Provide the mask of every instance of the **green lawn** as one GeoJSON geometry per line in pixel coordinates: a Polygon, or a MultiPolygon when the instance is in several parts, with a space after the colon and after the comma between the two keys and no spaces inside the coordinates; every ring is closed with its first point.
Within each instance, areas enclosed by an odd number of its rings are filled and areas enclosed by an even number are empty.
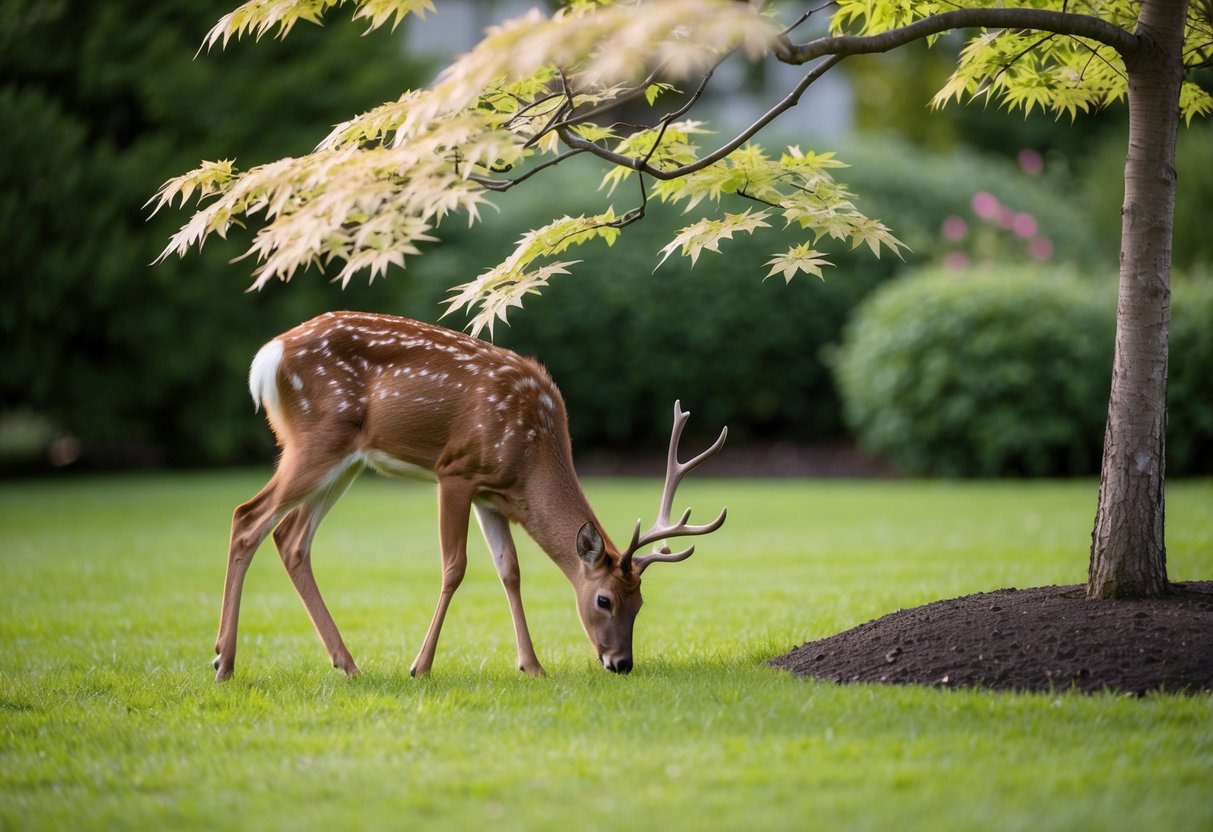
{"type": "MultiPolygon", "coordinates": [[[[506,602],[480,540],[452,609],[430,678],[407,676],[437,596],[439,577],[433,488],[365,477],[334,511],[316,539],[317,579],[364,675],[351,681],[332,669],[271,546],[264,547],[246,583],[236,677],[216,686],[210,669],[231,509],[262,485],[265,471],[0,483],[0,829],[408,829],[845,829],[1206,830],[1213,827],[1213,697],[1026,695],[833,685],[793,678],[763,666],[766,658],[895,609],[981,590],[1084,581],[1097,483],[688,482],[681,494],[704,520],[727,502],[730,520],[684,564],[657,564],[646,575],[644,611],[637,624],[635,673],[613,677],[596,665],[562,576],[527,540],[521,555],[529,620],[548,678],[530,679],[517,674],[506,602]]],[[[1167,497],[1171,579],[1213,578],[1213,482],[1172,483],[1167,497]]],[[[660,483],[618,480],[587,483],[592,503],[616,538],[625,538],[638,514],[651,522],[660,483]]]]}

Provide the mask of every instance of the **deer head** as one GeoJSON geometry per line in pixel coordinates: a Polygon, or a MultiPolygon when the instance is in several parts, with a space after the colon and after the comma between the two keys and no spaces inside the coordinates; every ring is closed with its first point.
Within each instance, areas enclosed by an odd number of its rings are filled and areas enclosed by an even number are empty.
{"type": "Polygon", "coordinates": [[[664,544],[648,554],[636,554],[645,546],[672,538],[707,534],[719,528],[726,520],[727,508],[713,521],[702,525],[689,525],[691,509],[687,509],[676,524],[669,519],[675,492],[686,474],[720,451],[727,437],[727,427],[710,447],[686,463],[678,462],[678,448],[683,428],[690,415],[675,401],[674,420],[667,460],[666,478],[656,522],[647,532],[641,533],[642,521],[638,520],[627,549],[621,553],[614,553],[593,523],[586,522],[577,533],[577,553],[583,565],[582,579],[577,586],[577,604],[582,623],[599,659],[607,670],[618,673],[629,673],[633,666],[632,646],[634,623],[643,603],[640,587],[642,573],[654,562],[678,562],[692,556],[694,545],[676,553],[664,544]]]}

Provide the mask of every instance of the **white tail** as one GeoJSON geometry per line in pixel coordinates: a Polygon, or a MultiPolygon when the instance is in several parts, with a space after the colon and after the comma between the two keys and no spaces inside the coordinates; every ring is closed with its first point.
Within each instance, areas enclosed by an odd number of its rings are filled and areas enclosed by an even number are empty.
{"type": "Polygon", "coordinates": [[[249,388],[254,404],[255,411],[264,403],[268,413],[278,410],[278,370],[284,354],[284,344],[276,339],[267,343],[257,352],[250,366],[249,379],[249,388]]]}
{"type": "Polygon", "coordinates": [[[683,560],[692,549],[673,555],[666,547],[637,558],[638,548],[665,538],[709,533],[724,523],[725,513],[705,526],[689,526],[689,509],[676,524],[669,519],[675,489],[685,474],[721,449],[727,433],[687,464],[677,461],[677,446],[687,415],[676,403],[666,482],[656,526],[641,536],[639,521],[629,549],[621,553],[602,531],[575,476],[562,397],[547,372],[534,361],[460,333],[397,317],[338,311],[311,320],[265,344],[251,363],[249,382],[254,402],[262,403],[283,452],[273,478],[254,498],[235,509],[214,668],[218,680],[229,678],[234,670],[240,600],[244,578],[255,551],[271,532],[285,567],[335,665],[351,676],[359,672],[317,588],[311,568],[311,543],[319,523],[365,466],[393,475],[424,475],[438,483],[442,583],[437,608],[411,671],[415,676],[430,671],[447,608],[465,573],[468,520],[474,510],[507,595],[516,637],[519,669],[541,674],[522,608],[519,568],[509,523],[519,523],[564,573],[573,586],[582,623],[602,665],[615,673],[632,670],[632,628],[641,604],[640,575],[651,562],[683,560]]]}

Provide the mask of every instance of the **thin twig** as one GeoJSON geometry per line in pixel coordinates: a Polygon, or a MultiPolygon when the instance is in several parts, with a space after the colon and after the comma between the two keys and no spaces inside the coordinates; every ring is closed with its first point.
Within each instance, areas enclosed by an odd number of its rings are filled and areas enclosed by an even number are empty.
{"type": "Polygon", "coordinates": [[[617,165],[641,172],[662,180],[671,180],[703,169],[726,157],[785,111],[795,106],[809,86],[846,56],[834,55],[820,63],[801,80],[789,94],[733,139],[710,154],[688,164],[665,170],[652,167],[639,158],[623,155],[576,136],[563,128],[560,132],[562,140],[570,147],[583,149],[598,157],[617,165]]]}
{"type": "Polygon", "coordinates": [[[583,153],[584,149],[571,149],[553,158],[533,167],[517,177],[510,179],[496,179],[469,174],[468,179],[491,191],[498,192],[504,192],[526,180],[545,169],[558,164],[573,156],[583,153]]]}

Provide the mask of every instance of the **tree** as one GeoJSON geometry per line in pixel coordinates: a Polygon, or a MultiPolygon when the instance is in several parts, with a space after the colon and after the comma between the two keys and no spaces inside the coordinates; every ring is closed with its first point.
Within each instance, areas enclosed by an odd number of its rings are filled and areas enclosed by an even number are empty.
{"type": "MultiPolygon", "coordinates": [[[[412,256],[451,213],[475,222],[487,197],[527,183],[572,156],[590,154],[609,163],[602,182],[610,196],[624,183],[633,188],[630,208],[617,212],[611,204],[595,216],[561,217],[525,235],[502,263],[452,292],[448,308],[474,310],[473,331],[485,330],[577,262],[555,259],[572,246],[599,239],[611,245],[625,227],[641,219],[650,198],[687,207],[715,202],[720,213],[687,225],[659,254],[696,258],[737,234],[752,234],[779,218],[805,231],[806,240],[771,256],[769,275],[820,274],[829,263],[819,245],[832,239],[896,253],[901,245],[883,224],[862,214],[830,172],[842,163],[832,155],[789,147],[775,156],[750,140],[848,56],[884,52],[960,30],[969,31],[955,71],[933,103],[979,98],[1030,111],[1037,108],[1072,117],[1125,100],[1129,111],[1116,347],[1087,594],[1094,598],[1159,596],[1167,591],[1164,528],[1164,455],[1175,142],[1178,122],[1213,111],[1213,98],[1184,74],[1213,62],[1213,2],[1202,0],[1033,0],[1018,7],[982,0],[945,5],[929,0],[837,0],[810,8],[786,28],[776,23],[765,2],[728,0],[572,1],[548,18],[536,11],[492,29],[472,51],[453,62],[434,83],[338,125],[313,153],[238,172],[229,161],[208,163],[163,185],[156,208],[197,195],[204,203],[161,254],[182,253],[245,216],[265,219],[248,252],[257,260],[255,288],[276,277],[287,281],[301,267],[342,262],[337,281],[366,269],[371,279],[412,256]],[[798,84],[749,127],[705,154],[698,145],[708,133],[703,123],[686,118],[702,100],[716,68],[737,51],[753,61],[772,60],[808,67],[798,84]],[[796,42],[797,30],[829,9],[831,34],[796,42]],[[750,203],[743,211],[725,211],[736,200],[750,203]]],[[[204,40],[207,47],[247,34],[287,33],[298,20],[314,21],[331,6],[346,4],[373,29],[434,8],[431,0],[251,0],[220,20],[204,40]]]]}
{"type": "Polygon", "coordinates": [[[234,289],[228,260],[241,249],[214,245],[204,255],[150,269],[161,239],[177,228],[176,218],[165,215],[149,229],[140,208],[160,182],[205,156],[227,148],[261,161],[315,146],[315,124],[331,122],[396,92],[403,78],[424,78],[419,62],[401,54],[398,41],[386,30],[361,40],[357,30],[304,32],[285,43],[195,62],[198,35],[225,10],[222,0],[63,2],[7,0],[0,4],[0,196],[0,248],[4,253],[0,335],[6,351],[0,370],[0,423],[12,412],[37,414],[51,434],[79,439],[80,465],[198,464],[273,453],[262,425],[237,417],[249,409],[248,393],[237,386],[214,385],[214,379],[244,373],[250,355],[267,335],[337,302],[338,290],[322,283],[251,301],[234,289]],[[210,98],[224,83],[241,92],[210,98]],[[248,119],[249,99],[258,101],[259,119],[248,119]]]}

